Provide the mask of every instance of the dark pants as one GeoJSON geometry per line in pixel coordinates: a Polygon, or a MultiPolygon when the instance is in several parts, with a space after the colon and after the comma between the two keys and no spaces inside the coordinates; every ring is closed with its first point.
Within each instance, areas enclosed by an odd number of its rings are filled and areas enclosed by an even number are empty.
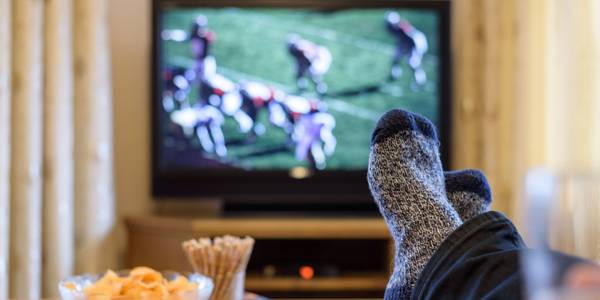
{"type": "MultiPolygon", "coordinates": [[[[520,256],[528,251],[520,235],[511,221],[502,214],[497,212],[486,212],[466,222],[448,237],[434,254],[422,272],[413,290],[412,299],[524,299],[524,279],[521,271],[520,256]]],[[[585,263],[584,260],[559,253],[553,251],[552,256],[557,265],[559,277],[556,278],[556,285],[561,280],[562,276],[571,265],[585,263]]],[[[387,289],[385,295],[385,300],[399,299],[395,290],[387,289]]]]}

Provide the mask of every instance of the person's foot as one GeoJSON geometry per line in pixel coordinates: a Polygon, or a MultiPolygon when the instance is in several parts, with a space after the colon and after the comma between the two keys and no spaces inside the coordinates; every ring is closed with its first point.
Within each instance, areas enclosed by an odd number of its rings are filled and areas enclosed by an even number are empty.
{"type": "Polygon", "coordinates": [[[394,270],[386,291],[386,298],[409,299],[412,289],[422,269],[445,238],[462,223],[458,214],[447,200],[444,185],[444,176],[439,156],[439,143],[434,126],[424,117],[401,110],[393,110],[386,113],[378,122],[372,136],[368,170],[368,180],[371,193],[395,240],[396,251],[394,263],[394,270]]]}
{"type": "Polygon", "coordinates": [[[482,213],[489,211],[492,198],[491,190],[485,175],[479,170],[468,169],[465,170],[445,172],[445,183],[447,196],[449,201],[458,213],[464,222],[482,213]]]}

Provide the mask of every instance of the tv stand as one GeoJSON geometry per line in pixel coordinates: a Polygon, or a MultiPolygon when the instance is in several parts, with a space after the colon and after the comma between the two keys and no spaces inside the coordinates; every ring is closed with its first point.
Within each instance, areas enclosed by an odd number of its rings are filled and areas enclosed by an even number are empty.
{"type": "Polygon", "coordinates": [[[269,297],[382,297],[390,270],[393,246],[386,225],[380,217],[343,217],[277,218],[273,217],[215,218],[183,218],[168,216],[147,216],[127,218],[128,240],[127,263],[128,267],[143,265],[162,270],[190,271],[190,267],[181,248],[181,242],[187,239],[208,236],[218,236],[229,234],[240,236],[253,236],[256,240],[256,244],[247,273],[246,289],[269,297]],[[314,269],[315,277],[308,279],[302,279],[297,272],[301,266],[308,266],[314,269]]]}

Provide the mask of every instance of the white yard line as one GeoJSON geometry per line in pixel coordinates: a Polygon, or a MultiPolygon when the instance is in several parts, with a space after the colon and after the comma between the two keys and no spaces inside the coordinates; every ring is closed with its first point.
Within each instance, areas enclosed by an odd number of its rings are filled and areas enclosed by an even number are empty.
{"type": "Polygon", "coordinates": [[[379,52],[387,56],[392,56],[395,51],[395,47],[391,45],[375,40],[371,40],[359,37],[333,30],[319,28],[305,25],[301,28],[293,29],[288,28],[288,30],[292,30],[304,35],[310,36],[314,36],[331,41],[356,47],[363,50],[379,52]]]}
{"type": "MultiPolygon", "coordinates": [[[[374,122],[380,117],[378,113],[353,105],[338,99],[328,97],[325,101],[331,109],[343,113],[374,122]]],[[[287,92],[289,92],[294,89],[290,87],[278,82],[268,80],[249,74],[224,67],[218,66],[217,68],[219,72],[225,75],[251,81],[261,82],[287,92]]],[[[177,64],[177,65],[185,67],[193,64],[193,60],[188,58],[180,57],[169,58],[177,64]]]]}
{"type": "Polygon", "coordinates": [[[329,99],[325,101],[328,103],[328,107],[339,112],[342,112],[362,119],[371,121],[375,122],[379,119],[380,115],[377,113],[348,103],[337,99],[329,99]]]}
{"type": "MultiPolygon", "coordinates": [[[[375,40],[361,37],[346,33],[341,32],[334,30],[316,27],[304,24],[300,27],[294,24],[276,19],[269,15],[255,12],[244,12],[244,16],[250,16],[254,18],[254,22],[260,22],[273,27],[282,28],[289,31],[309,36],[318,37],[327,40],[353,46],[364,50],[380,52],[381,53],[390,56],[394,54],[395,46],[390,44],[375,40]]],[[[236,13],[235,10],[231,10],[232,15],[236,13]]]]}
{"type": "MultiPolygon", "coordinates": [[[[256,76],[244,73],[230,69],[222,67],[217,68],[222,71],[223,74],[230,74],[230,75],[254,81],[263,82],[288,92],[293,90],[293,88],[277,82],[266,80],[256,76]]],[[[379,92],[389,95],[393,97],[399,98],[404,96],[404,92],[402,88],[396,84],[390,83],[392,84],[383,84],[379,92]]],[[[327,102],[331,101],[332,104],[338,102],[342,103],[336,106],[339,111],[349,112],[348,103],[344,101],[337,99],[328,97],[327,102]]],[[[375,115],[374,119],[377,120],[380,116],[375,115]]],[[[371,119],[371,117],[363,117],[363,119],[371,119]]]]}
{"type": "MultiPolygon", "coordinates": [[[[328,107],[336,111],[357,117],[363,119],[375,122],[380,117],[378,113],[353,105],[341,100],[333,98],[328,97],[325,101],[328,105],[328,107]]],[[[287,92],[288,92],[294,89],[290,87],[278,82],[266,80],[249,74],[222,67],[218,67],[219,71],[223,74],[248,80],[254,81],[261,82],[266,84],[277,88],[287,92]]]]}

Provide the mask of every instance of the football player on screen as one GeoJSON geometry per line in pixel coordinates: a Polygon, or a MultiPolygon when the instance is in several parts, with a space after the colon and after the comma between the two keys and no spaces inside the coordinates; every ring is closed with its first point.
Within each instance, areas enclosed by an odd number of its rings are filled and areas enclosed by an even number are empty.
{"type": "Polygon", "coordinates": [[[323,170],[326,166],[326,158],[333,155],[336,147],[337,141],[333,133],[336,123],[335,119],[331,114],[327,113],[327,104],[317,99],[310,99],[305,97],[293,95],[287,95],[280,99],[276,99],[280,104],[281,111],[273,110],[273,115],[282,120],[282,128],[292,128],[289,138],[295,148],[295,156],[297,160],[307,161],[313,169],[323,170]]]}
{"type": "Polygon", "coordinates": [[[324,74],[328,71],[332,61],[332,56],[330,51],[325,47],[301,38],[294,34],[288,36],[286,44],[289,54],[293,57],[296,67],[295,79],[299,92],[303,92],[307,88],[308,80],[312,81],[316,88],[317,93],[322,96],[327,92],[327,86],[323,79],[324,74]]]}
{"type": "Polygon", "coordinates": [[[171,121],[181,127],[184,134],[189,141],[196,135],[203,150],[208,153],[213,153],[220,157],[226,157],[227,151],[224,135],[222,129],[224,122],[223,114],[216,108],[210,105],[200,103],[193,106],[174,111],[170,115],[171,121]]]}
{"type": "Polygon", "coordinates": [[[191,51],[194,61],[193,69],[199,79],[201,79],[204,75],[204,68],[205,62],[209,54],[210,46],[215,39],[215,33],[208,28],[208,19],[203,15],[198,15],[193,22],[189,32],[187,34],[184,30],[178,29],[166,29],[161,32],[161,38],[167,41],[184,42],[189,41],[191,47],[191,51]]]}
{"type": "Polygon", "coordinates": [[[163,71],[162,77],[163,81],[163,91],[162,95],[163,107],[166,112],[171,112],[174,110],[187,105],[187,97],[191,89],[191,83],[194,79],[196,73],[191,70],[182,67],[172,66],[166,66],[163,71]]]}
{"type": "Polygon", "coordinates": [[[296,146],[295,153],[296,159],[307,161],[313,169],[323,170],[326,166],[326,157],[333,155],[336,147],[337,141],[333,134],[333,130],[336,125],[335,118],[329,113],[321,111],[312,111],[309,113],[301,115],[295,123],[293,136],[296,146]]]}
{"type": "Polygon", "coordinates": [[[269,118],[272,124],[284,130],[288,137],[288,142],[292,145],[297,144],[298,139],[298,135],[295,133],[297,124],[303,115],[314,113],[326,110],[326,104],[318,99],[304,97],[302,96],[284,94],[283,97],[276,97],[269,108],[269,118]]]}
{"type": "Polygon", "coordinates": [[[265,126],[257,121],[260,111],[265,110],[268,114],[268,119],[271,124],[284,130],[290,136],[292,127],[288,124],[283,105],[280,101],[286,97],[286,93],[281,90],[259,82],[251,81],[243,81],[239,83],[239,94],[242,100],[242,109],[252,118],[254,125],[254,132],[259,135],[265,132],[266,130],[265,126]]]}
{"type": "Polygon", "coordinates": [[[233,118],[238,124],[240,132],[247,134],[253,134],[250,132],[254,127],[254,120],[248,114],[244,108],[243,100],[239,95],[238,87],[234,82],[221,74],[217,73],[217,67],[216,62],[213,57],[207,57],[205,61],[204,71],[205,75],[199,80],[199,88],[200,102],[217,108],[224,114],[233,118]]]}
{"type": "Polygon", "coordinates": [[[402,18],[397,12],[391,11],[386,13],[385,20],[388,31],[397,39],[397,43],[390,71],[390,80],[394,80],[402,75],[402,71],[400,64],[406,56],[408,59],[408,63],[413,72],[415,81],[419,86],[423,86],[427,79],[426,74],[422,66],[422,60],[424,55],[428,50],[428,43],[425,35],[406,20],[402,18]]]}
{"type": "Polygon", "coordinates": [[[190,32],[190,43],[192,51],[193,56],[195,61],[194,65],[194,69],[199,75],[201,79],[204,74],[204,66],[206,59],[209,55],[210,45],[215,39],[215,34],[207,28],[208,21],[206,17],[202,15],[196,17],[190,32]]]}

